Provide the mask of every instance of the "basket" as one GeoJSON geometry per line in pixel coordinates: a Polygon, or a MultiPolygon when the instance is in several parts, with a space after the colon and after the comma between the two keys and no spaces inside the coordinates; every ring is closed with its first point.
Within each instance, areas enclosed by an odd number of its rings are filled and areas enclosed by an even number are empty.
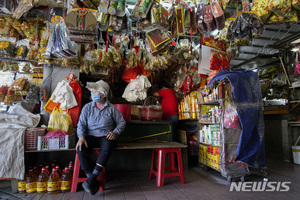
{"type": "Polygon", "coordinates": [[[67,136],[63,136],[48,138],[43,136],[39,136],[38,139],[38,146],[37,150],[52,150],[65,149],[69,149],[74,147],[75,145],[75,135],[65,135],[67,136]]]}
{"type": "Polygon", "coordinates": [[[144,104],[143,106],[139,107],[141,118],[141,120],[149,121],[162,119],[163,114],[163,110],[160,105],[158,100],[154,97],[153,96],[149,96],[149,97],[145,99],[144,104]],[[156,107],[160,108],[158,109],[152,108],[146,105],[146,103],[149,98],[154,98],[156,101],[156,107]]]}
{"type": "Polygon", "coordinates": [[[38,127],[40,128],[27,128],[25,131],[25,142],[24,146],[25,150],[37,150],[37,140],[38,136],[44,136],[46,131],[46,128],[38,127]]]}

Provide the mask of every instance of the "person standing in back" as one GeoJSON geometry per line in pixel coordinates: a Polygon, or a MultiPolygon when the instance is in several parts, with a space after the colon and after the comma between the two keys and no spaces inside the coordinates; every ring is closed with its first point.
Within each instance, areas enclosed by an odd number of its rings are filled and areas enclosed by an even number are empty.
{"type": "Polygon", "coordinates": [[[174,130],[175,131],[179,120],[178,115],[178,101],[176,96],[173,90],[170,86],[166,81],[160,81],[158,85],[159,91],[153,93],[154,96],[158,96],[162,97],[162,104],[163,114],[163,118],[167,120],[172,121],[173,129],[173,134],[175,134],[174,130]]]}
{"type": "Polygon", "coordinates": [[[106,165],[113,150],[116,146],[116,136],[120,134],[124,131],[126,123],[120,111],[106,99],[110,89],[108,84],[102,80],[96,82],[87,82],[87,87],[91,92],[92,102],[86,104],[82,109],[79,119],[77,129],[77,135],[79,139],[76,145],[76,150],[79,157],[81,167],[89,178],[82,185],[85,191],[91,195],[97,194],[99,187],[97,181],[97,177],[106,165]],[[91,164],[91,159],[90,155],[93,148],[100,148],[100,154],[97,159],[95,165],[91,164]]]}

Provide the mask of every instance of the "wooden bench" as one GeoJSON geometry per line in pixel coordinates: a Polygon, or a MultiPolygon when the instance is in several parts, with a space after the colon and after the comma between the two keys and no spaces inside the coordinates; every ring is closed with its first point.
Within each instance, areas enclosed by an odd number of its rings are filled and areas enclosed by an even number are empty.
{"type": "MultiPolygon", "coordinates": [[[[176,149],[187,148],[187,145],[176,142],[170,142],[156,143],[145,142],[141,143],[119,143],[116,149],[123,150],[130,150],[149,149],[176,149]]],[[[84,182],[87,178],[79,178],[79,176],[80,164],[78,156],[76,153],[74,164],[73,179],[72,183],[71,192],[76,192],[77,190],[77,184],[80,183],[84,182]]],[[[103,190],[104,188],[105,181],[100,185],[100,190],[103,190]]],[[[151,171],[153,171],[153,159],[154,153],[153,151],[152,158],[151,171]]],[[[100,176],[105,179],[103,172],[100,176]]],[[[101,149],[98,148],[94,149],[96,150],[96,151],[101,149]]],[[[182,179],[181,182],[183,182],[182,179]]],[[[161,186],[161,184],[158,185],[161,186]]],[[[151,174],[150,177],[151,179],[151,174]]]]}

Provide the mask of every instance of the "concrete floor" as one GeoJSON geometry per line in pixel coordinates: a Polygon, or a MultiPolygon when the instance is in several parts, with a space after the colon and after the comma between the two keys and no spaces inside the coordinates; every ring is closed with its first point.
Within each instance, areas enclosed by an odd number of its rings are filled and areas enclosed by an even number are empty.
{"type": "Polygon", "coordinates": [[[47,194],[40,195],[34,194],[29,195],[23,194],[12,194],[7,181],[0,181],[0,200],[33,200],[72,200],[105,199],[109,200],[114,199],[119,200],[123,199],[130,200],[138,200],[142,199],[149,200],[173,199],[180,200],[240,200],[255,200],[278,199],[282,200],[289,199],[300,199],[300,165],[296,165],[291,163],[287,163],[277,160],[267,160],[268,172],[267,177],[262,176],[258,170],[252,170],[251,175],[245,177],[245,182],[263,182],[263,178],[267,178],[269,182],[291,182],[289,191],[285,192],[281,191],[269,192],[244,192],[230,191],[230,184],[219,172],[212,170],[206,170],[195,166],[185,171],[185,184],[180,184],[179,178],[175,177],[165,179],[165,183],[163,187],[157,187],[155,178],[149,181],[149,171],[119,173],[107,174],[107,182],[105,191],[100,191],[94,196],[90,196],[79,187],[77,193],[62,193],[53,195],[47,194]]]}

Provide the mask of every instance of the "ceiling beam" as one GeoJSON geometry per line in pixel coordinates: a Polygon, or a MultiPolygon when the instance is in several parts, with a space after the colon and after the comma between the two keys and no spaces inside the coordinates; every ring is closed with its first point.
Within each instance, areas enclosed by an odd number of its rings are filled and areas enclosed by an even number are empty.
{"type": "Polygon", "coordinates": [[[246,65],[258,59],[273,58],[274,56],[274,60],[270,61],[270,63],[268,62],[267,64],[263,64],[265,65],[273,63],[279,60],[278,55],[258,55],[250,59],[246,60],[246,61],[234,66],[233,67],[233,68],[237,68],[242,66],[245,65],[246,65]]]}
{"type": "Polygon", "coordinates": [[[279,31],[284,33],[288,33],[286,32],[291,33],[293,34],[298,33],[297,31],[289,31],[289,29],[279,29],[268,27],[267,28],[266,26],[265,31],[273,32],[277,33],[279,31]]]}
{"type": "Polygon", "coordinates": [[[300,38],[300,32],[297,33],[292,35],[276,42],[267,46],[270,48],[277,48],[275,49],[285,48],[285,47],[290,45],[290,43],[300,38]]]}
{"type": "Polygon", "coordinates": [[[272,41],[276,41],[281,40],[279,38],[275,38],[263,36],[258,36],[260,37],[254,38],[255,40],[258,39],[266,40],[270,41],[272,38],[272,41]]]}

